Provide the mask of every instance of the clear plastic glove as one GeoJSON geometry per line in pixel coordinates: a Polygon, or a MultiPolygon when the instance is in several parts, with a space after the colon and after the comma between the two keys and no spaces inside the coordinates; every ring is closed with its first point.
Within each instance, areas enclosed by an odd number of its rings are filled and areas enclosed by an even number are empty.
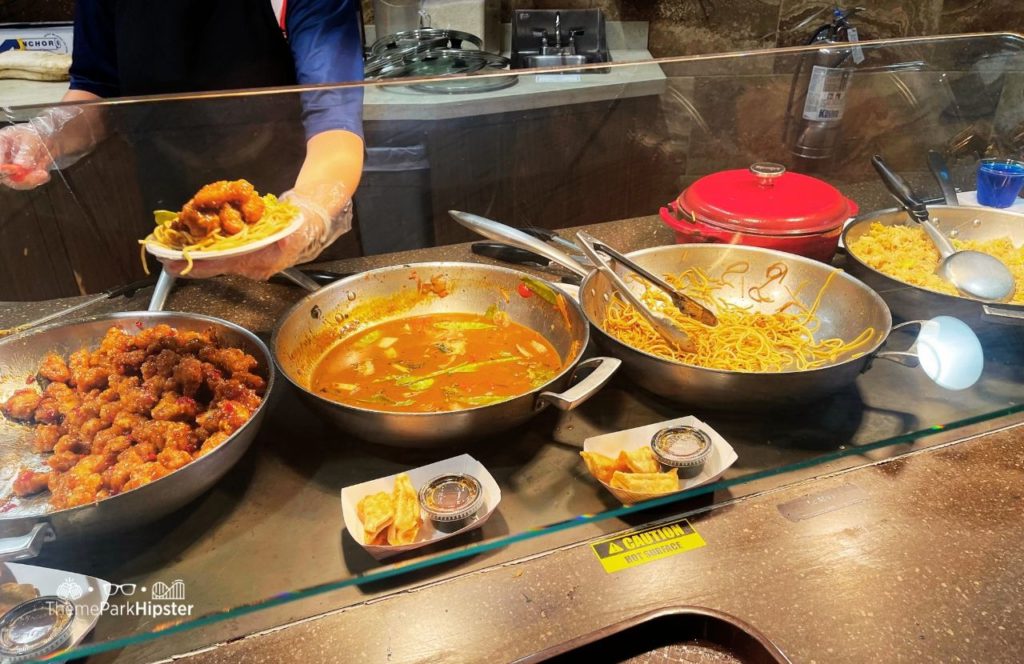
{"type": "MultiPolygon", "coordinates": [[[[296,231],[273,244],[253,252],[229,258],[208,260],[195,260],[191,271],[184,277],[191,278],[205,278],[225,274],[237,274],[257,280],[265,280],[274,274],[294,265],[313,260],[328,246],[352,228],[352,209],[350,196],[341,183],[334,185],[322,185],[300,194],[290,190],[280,198],[297,206],[302,222],[296,231]]],[[[185,261],[164,261],[164,268],[174,275],[178,275],[187,265],[185,261]]]]}
{"type": "Polygon", "coordinates": [[[64,168],[72,164],[92,147],[98,139],[98,128],[93,124],[80,107],[70,106],[48,109],[27,122],[0,129],[0,185],[15,189],[32,189],[50,181],[49,171],[55,168],[64,168]]]}

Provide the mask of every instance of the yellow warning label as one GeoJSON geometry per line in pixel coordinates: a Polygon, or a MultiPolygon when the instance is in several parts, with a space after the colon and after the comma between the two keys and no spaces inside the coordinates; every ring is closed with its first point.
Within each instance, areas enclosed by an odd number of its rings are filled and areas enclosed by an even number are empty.
{"type": "Polygon", "coordinates": [[[590,544],[607,573],[612,573],[705,546],[706,542],[693,528],[686,519],[634,532],[590,544]]]}

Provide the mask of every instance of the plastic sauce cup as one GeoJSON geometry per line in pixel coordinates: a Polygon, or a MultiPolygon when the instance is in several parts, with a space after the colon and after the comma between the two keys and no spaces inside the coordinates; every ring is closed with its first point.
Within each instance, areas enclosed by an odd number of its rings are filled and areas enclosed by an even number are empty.
{"type": "Polygon", "coordinates": [[[1013,205],[1024,184],[1024,163],[1010,159],[983,159],[979,165],[977,175],[977,201],[983,205],[998,208],[1006,208],[1013,205]]]}

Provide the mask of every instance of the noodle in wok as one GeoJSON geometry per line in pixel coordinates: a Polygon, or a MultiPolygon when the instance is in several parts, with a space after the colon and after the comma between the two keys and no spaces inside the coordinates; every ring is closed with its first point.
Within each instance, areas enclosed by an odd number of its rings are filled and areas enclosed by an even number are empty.
{"type": "Polygon", "coordinates": [[[733,303],[723,297],[722,290],[744,293],[743,280],[750,267],[747,262],[730,264],[717,278],[698,268],[691,268],[677,275],[669,274],[664,277],[669,284],[715,310],[718,320],[717,326],[708,326],[680,313],[665,293],[633,275],[634,279],[647,285],[640,298],[649,308],[669,318],[689,336],[694,345],[693,352],[684,351],[665,339],[632,307],[615,294],[605,312],[602,326],[605,331],[629,346],[665,359],[706,368],[756,373],[767,373],[820,368],[834,363],[841,358],[859,356],[875,337],[876,329],[868,327],[850,342],[839,338],[814,339],[821,323],[816,313],[825,293],[838,270],[831,272],[809,308],[801,303],[798,296],[803,284],[792,290],[784,283],[789,270],[784,263],[775,263],[767,268],[764,281],[744,290],[746,297],[762,305],[773,302],[768,287],[775,283],[782,285],[788,296],[773,313],[762,313],[733,303]]]}

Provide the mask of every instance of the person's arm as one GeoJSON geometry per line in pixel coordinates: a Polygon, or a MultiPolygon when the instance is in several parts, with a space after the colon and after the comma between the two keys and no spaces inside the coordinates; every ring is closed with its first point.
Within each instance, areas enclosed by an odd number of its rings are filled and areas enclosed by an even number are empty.
{"type": "MultiPolygon", "coordinates": [[[[105,133],[99,109],[67,105],[48,108],[26,122],[0,129],[0,185],[16,189],[32,189],[50,180],[49,171],[53,168],[65,168],[91,150],[105,133]]],[[[75,5],[74,44],[72,59],[70,88],[62,98],[61,102],[91,102],[116,93],[116,62],[112,11],[109,0],[79,0],[75,5]]]]}
{"type": "MultiPolygon", "coordinates": [[[[262,280],[292,265],[312,260],[351,227],[351,200],[361,177],[364,149],[362,134],[362,88],[354,87],[329,89],[300,93],[307,139],[307,153],[288,200],[299,207],[304,221],[299,230],[269,247],[236,258],[219,261],[197,261],[188,276],[199,278],[231,273],[262,280]]],[[[328,84],[362,80],[363,65],[360,29],[355,0],[288,0],[285,24],[299,83],[305,85],[328,84]]],[[[179,273],[184,267],[183,261],[165,264],[172,273],[179,273]]]]}
{"type": "MultiPolygon", "coordinates": [[[[357,188],[362,172],[364,147],[362,133],[362,88],[336,88],[302,93],[303,119],[307,136],[307,154],[293,190],[296,195],[308,198],[322,206],[333,218],[342,213],[357,188]]],[[[363,80],[363,65],[361,35],[356,0],[291,0],[286,6],[285,26],[296,69],[298,83],[305,85],[333,84],[363,80]]]]}

